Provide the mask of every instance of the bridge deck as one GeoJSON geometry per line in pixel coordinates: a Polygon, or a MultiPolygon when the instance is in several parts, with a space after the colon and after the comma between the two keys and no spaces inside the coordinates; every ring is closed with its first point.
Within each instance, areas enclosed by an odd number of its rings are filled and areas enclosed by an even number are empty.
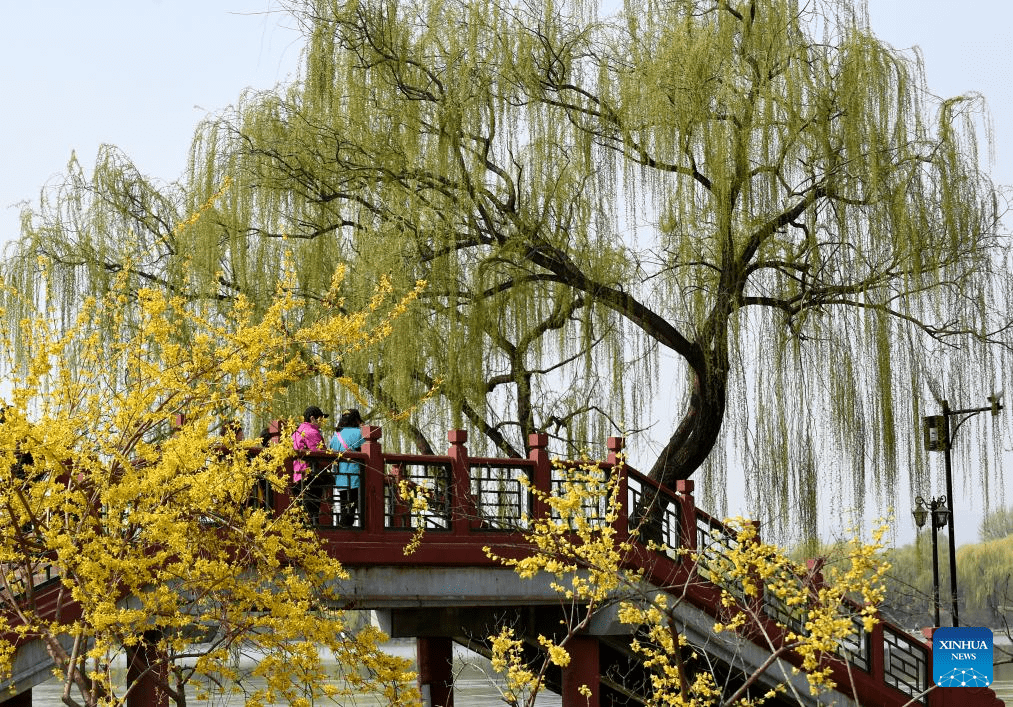
{"type": "MultiPolygon", "coordinates": [[[[448,454],[427,456],[383,452],[380,428],[365,426],[363,452],[345,454],[343,459],[361,461],[363,472],[354,511],[342,515],[335,491],[326,488],[319,518],[319,532],[329,552],[349,570],[351,577],[340,587],[348,608],[381,610],[382,620],[394,635],[459,637],[488,623],[508,608],[527,610],[558,605],[558,597],[545,580],[523,580],[487,555],[483,548],[493,546],[499,554],[524,554],[523,519],[547,513],[546,504],[527,490],[527,485],[549,494],[560,484],[549,458],[545,435],[531,435],[529,457],[513,459],[468,456],[464,431],[450,431],[448,454]],[[428,511],[416,515],[398,494],[396,478],[427,490],[430,502],[428,511]],[[425,540],[415,553],[406,556],[403,548],[418,527],[426,527],[425,540]]],[[[832,696],[839,702],[887,706],[945,704],[923,694],[929,687],[930,643],[886,622],[879,623],[852,646],[842,647],[833,663],[839,692],[832,696]]],[[[686,548],[705,557],[722,552],[733,532],[694,505],[692,482],[681,482],[675,493],[618,462],[622,438],[609,438],[609,455],[600,465],[604,473],[619,473],[622,510],[614,528],[619,541],[629,538],[631,510],[652,499],[655,538],[670,548],[686,548]]],[[[656,587],[679,588],[685,599],[679,609],[687,633],[729,665],[748,672],[770,655],[768,647],[740,636],[716,637],[709,629],[718,614],[719,591],[706,580],[706,559],[694,565],[673,551],[666,554],[640,548],[627,559],[631,569],[644,570],[645,581],[656,587]]],[[[50,672],[46,657],[29,641],[19,650],[15,690],[22,690],[50,672]]],[[[805,615],[766,600],[767,634],[779,640],[775,620],[801,630],[805,615]]],[[[631,630],[607,614],[597,618],[588,633],[590,637],[628,636],[631,630]]],[[[264,489],[259,501],[280,512],[295,501],[289,493],[272,493],[264,489]]],[[[335,462],[333,453],[315,452],[304,456],[314,467],[323,468],[335,462]]],[[[780,666],[786,672],[799,658],[791,654],[780,666]]]]}
{"type": "MultiPolygon", "coordinates": [[[[524,538],[516,532],[525,518],[545,513],[547,508],[528,493],[524,482],[547,494],[557,490],[560,482],[549,458],[545,435],[531,435],[529,456],[525,460],[468,456],[464,431],[450,431],[448,454],[429,456],[382,452],[379,429],[366,427],[362,453],[346,453],[343,458],[362,462],[363,470],[357,512],[349,528],[337,525],[340,515],[325,502],[321,515],[320,533],[332,554],[354,573],[346,591],[351,607],[385,609],[395,635],[419,634],[425,621],[435,619],[432,608],[524,606],[558,603],[558,598],[544,582],[512,579],[499,563],[488,558],[483,548],[493,546],[499,554],[523,552],[524,538]],[[429,491],[430,510],[418,517],[398,497],[396,479],[404,479],[429,491]],[[415,554],[405,555],[403,549],[414,529],[426,526],[425,540],[415,554]],[[411,612],[416,607],[426,607],[421,614],[411,612]]],[[[611,437],[607,459],[599,463],[604,473],[619,472],[623,509],[615,527],[618,540],[629,538],[631,511],[648,498],[654,499],[657,540],[674,550],[667,555],[643,550],[629,558],[630,568],[645,570],[647,581],[658,587],[677,587],[683,592],[688,629],[716,649],[718,643],[709,629],[717,613],[719,590],[700,578],[700,568],[680,559],[675,549],[719,553],[733,532],[694,505],[692,482],[682,482],[675,493],[618,461],[623,440],[611,437]]],[[[854,645],[842,651],[834,672],[843,697],[861,704],[895,705],[927,703],[914,699],[929,687],[930,643],[882,621],[854,645]]],[[[736,639],[723,649],[729,661],[736,657],[745,671],[769,655],[767,647],[736,639]]],[[[777,636],[774,618],[801,630],[804,614],[789,615],[772,601],[765,608],[771,618],[767,633],[777,636]]],[[[313,452],[305,456],[319,467],[333,463],[333,455],[313,452]]],[[[280,494],[270,501],[280,511],[291,498],[280,494]]],[[[630,629],[611,623],[611,631],[628,635],[630,629]]],[[[444,625],[442,635],[460,635],[444,625]]]]}

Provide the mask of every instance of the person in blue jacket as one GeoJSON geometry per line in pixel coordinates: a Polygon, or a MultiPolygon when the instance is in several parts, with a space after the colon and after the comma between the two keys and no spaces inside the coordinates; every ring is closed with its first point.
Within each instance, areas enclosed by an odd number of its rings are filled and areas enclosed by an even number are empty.
{"type": "MultiPolygon", "coordinates": [[[[352,526],[356,521],[359,504],[362,470],[362,464],[356,461],[342,460],[338,462],[338,469],[335,475],[335,485],[339,507],[338,524],[344,526],[352,526]]],[[[360,451],[364,440],[360,428],[364,423],[358,409],[352,408],[343,411],[336,426],[336,430],[329,442],[329,449],[340,453],[360,451]]]]}

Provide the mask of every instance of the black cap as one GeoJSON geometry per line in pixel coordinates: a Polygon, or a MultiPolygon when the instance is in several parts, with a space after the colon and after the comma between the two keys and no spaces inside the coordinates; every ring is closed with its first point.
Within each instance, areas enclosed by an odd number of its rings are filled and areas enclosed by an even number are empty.
{"type": "Polygon", "coordinates": [[[308,406],[304,412],[304,421],[308,421],[312,418],[327,418],[330,416],[328,414],[323,412],[319,407],[315,406],[308,406]]]}

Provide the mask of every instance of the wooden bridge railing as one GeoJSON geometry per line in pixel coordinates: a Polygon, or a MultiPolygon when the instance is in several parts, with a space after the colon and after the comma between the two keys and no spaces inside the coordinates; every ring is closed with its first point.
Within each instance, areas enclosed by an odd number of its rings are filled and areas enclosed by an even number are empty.
{"type": "MultiPolygon", "coordinates": [[[[478,543],[489,543],[490,533],[523,531],[526,519],[548,512],[543,501],[525,490],[526,484],[546,494],[556,491],[562,481],[562,469],[573,462],[554,467],[547,451],[547,435],[530,435],[528,458],[470,457],[466,449],[467,435],[463,430],[450,431],[448,454],[432,456],[382,452],[380,428],[365,427],[363,452],[342,454],[341,459],[362,462],[362,511],[349,529],[323,524],[322,530],[371,537],[404,537],[404,532],[423,524],[436,535],[432,540],[475,537],[478,543]],[[414,516],[396,491],[399,480],[429,491],[429,511],[414,516]]],[[[664,548],[661,552],[672,564],[682,564],[707,585],[712,562],[737,544],[735,531],[695,506],[693,481],[681,481],[674,492],[628,466],[618,464],[625,440],[617,437],[608,439],[608,457],[598,464],[605,475],[621,468],[619,497],[622,505],[616,530],[622,540],[645,519],[651,523],[651,538],[664,548]]],[[[836,655],[851,666],[850,674],[867,683],[867,698],[893,704],[884,691],[898,690],[915,704],[925,704],[924,698],[915,699],[927,689],[931,650],[924,640],[881,620],[870,633],[855,615],[856,641],[840,647],[836,655]]],[[[806,609],[785,606],[769,593],[760,602],[771,635],[777,635],[776,622],[801,633],[805,631],[806,609]]],[[[304,457],[323,467],[335,462],[335,454],[324,452],[307,453],[304,457]]],[[[694,594],[705,611],[718,594],[712,589],[694,594]]],[[[847,684],[849,670],[840,665],[838,684],[847,684]]],[[[586,509],[592,514],[603,514],[603,507],[586,509]]]]}
{"type": "MultiPolygon", "coordinates": [[[[319,521],[321,534],[343,549],[365,541],[373,547],[403,546],[407,532],[424,525],[434,541],[454,541],[460,546],[479,547],[490,543],[490,534],[523,532],[526,519],[548,512],[544,499],[527,491],[528,486],[548,495],[558,488],[566,465],[554,466],[547,451],[548,435],[530,435],[527,458],[469,457],[466,431],[452,430],[448,436],[450,445],[446,455],[419,455],[383,452],[380,427],[364,426],[362,452],[305,452],[301,456],[318,469],[328,469],[340,460],[361,463],[358,504],[350,524],[340,526],[335,486],[326,486],[319,521]],[[428,509],[415,514],[399,492],[401,481],[428,494],[428,509]]],[[[657,573],[659,587],[681,571],[684,577],[694,576],[702,588],[685,596],[716,617],[717,590],[709,584],[711,563],[736,543],[736,531],[695,506],[693,481],[679,481],[675,492],[620,462],[624,439],[615,436],[608,440],[608,457],[598,464],[603,474],[619,473],[619,497],[622,508],[615,526],[619,540],[626,540],[632,530],[650,523],[652,538],[666,549],[651,555],[650,570],[657,573]]],[[[856,617],[857,639],[852,645],[841,646],[837,654],[852,670],[840,665],[838,684],[849,685],[849,674],[858,677],[862,694],[854,696],[864,704],[902,704],[886,697],[895,689],[913,700],[909,704],[925,704],[914,699],[927,689],[931,653],[929,644],[895,626],[880,621],[869,633],[856,617]]],[[[797,631],[804,631],[805,609],[788,608],[769,595],[760,602],[773,636],[778,622],[797,631]]],[[[252,500],[281,512],[301,500],[294,488],[276,494],[263,485],[254,492],[252,500]]],[[[587,511],[604,514],[603,506],[587,511]]],[[[423,556],[417,562],[433,562],[432,558],[423,556]]]]}

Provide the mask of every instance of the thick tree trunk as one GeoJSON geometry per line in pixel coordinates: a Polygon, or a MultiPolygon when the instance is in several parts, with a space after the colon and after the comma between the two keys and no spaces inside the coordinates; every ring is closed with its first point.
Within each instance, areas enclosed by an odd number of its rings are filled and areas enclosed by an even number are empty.
{"type": "Polygon", "coordinates": [[[649,472],[651,478],[673,488],[676,481],[689,478],[704,462],[717,442],[725,412],[727,392],[727,369],[705,367],[704,372],[694,371],[694,385],[687,411],[649,472]]]}
{"type": "MultiPolygon", "coordinates": [[[[649,473],[651,478],[670,488],[675,488],[676,481],[688,478],[701,466],[715,446],[720,431],[725,409],[727,382],[727,367],[715,371],[704,367],[704,373],[694,368],[694,384],[688,409],[649,473]]],[[[630,526],[639,527],[641,538],[645,541],[652,540],[660,544],[667,540],[663,531],[664,518],[669,505],[668,497],[660,494],[644,494],[637,506],[631,510],[630,526]]]]}

